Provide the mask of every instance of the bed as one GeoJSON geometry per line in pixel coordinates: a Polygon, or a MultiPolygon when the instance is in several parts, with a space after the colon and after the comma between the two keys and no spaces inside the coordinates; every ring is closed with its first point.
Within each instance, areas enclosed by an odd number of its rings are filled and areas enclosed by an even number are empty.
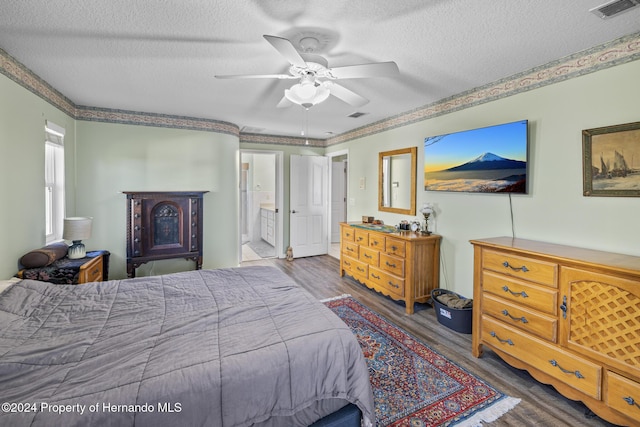
{"type": "Polygon", "coordinates": [[[255,266],[216,270],[201,270],[158,276],[75,285],[57,285],[31,280],[19,281],[0,293],[0,401],[4,403],[0,416],[0,425],[63,426],[109,425],[118,426],[273,426],[340,425],[340,421],[321,423],[355,407],[361,413],[363,425],[370,425],[374,419],[373,403],[367,367],[359,345],[348,327],[320,302],[274,267],[255,266]]]}

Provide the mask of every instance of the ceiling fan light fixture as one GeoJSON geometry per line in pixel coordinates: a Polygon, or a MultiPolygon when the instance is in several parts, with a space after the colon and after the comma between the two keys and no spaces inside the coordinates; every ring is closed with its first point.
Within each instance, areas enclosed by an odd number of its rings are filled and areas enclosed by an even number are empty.
{"type": "Polygon", "coordinates": [[[329,89],[323,85],[315,86],[315,83],[311,81],[303,79],[300,83],[294,85],[289,89],[285,89],[285,96],[288,100],[305,108],[309,108],[324,101],[329,97],[330,93],[329,89]]]}

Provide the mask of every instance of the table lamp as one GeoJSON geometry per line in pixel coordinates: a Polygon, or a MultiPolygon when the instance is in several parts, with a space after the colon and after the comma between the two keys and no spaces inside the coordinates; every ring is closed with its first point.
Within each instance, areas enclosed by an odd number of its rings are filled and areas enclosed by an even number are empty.
{"type": "Polygon", "coordinates": [[[74,243],[69,247],[67,256],[71,259],[75,259],[84,258],[86,255],[85,245],[81,241],[91,237],[92,218],[88,217],[70,217],[64,219],[64,224],[63,239],[70,240],[74,243]]]}

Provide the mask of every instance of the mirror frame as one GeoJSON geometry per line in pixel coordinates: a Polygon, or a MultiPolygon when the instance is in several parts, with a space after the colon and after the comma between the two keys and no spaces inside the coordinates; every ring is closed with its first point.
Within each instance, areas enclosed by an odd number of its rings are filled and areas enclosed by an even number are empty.
{"type": "Polygon", "coordinates": [[[378,210],[380,211],[416,216],[416,179],[417,157],[417,146],[408,148],[382,152],[379,153],[378,184],[378,210]],[[383,158],[389,156],[400,155],[403,154],[411,154],[410,186],[410,207],[406,209],[401,208],[387,207],[383,206],[383,158]]]}

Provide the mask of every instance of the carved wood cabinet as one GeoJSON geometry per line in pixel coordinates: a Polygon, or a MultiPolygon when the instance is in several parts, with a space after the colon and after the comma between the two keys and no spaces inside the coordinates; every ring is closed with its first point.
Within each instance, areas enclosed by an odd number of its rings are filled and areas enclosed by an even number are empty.
{"type": "Polygon", "coordinates": [[[613,423],[623,425],[637,425],[640,418],[640,257],[631,256],[521,239],[503,237],[470,241],[474,246],[474,260],[473,355],[479,358],[485,345],[511,365],[526,370],[539,381],[552,385],[566,397],[584,402],[593,412],[613,423]]]}
{"type": "Polygon", "coordinates": [[[126,191],[127,201],[127,277],[135,277],[135,269],[141,265],[150,261],[178,258],[193,260],[196,264],[196,269],[202,269],[202,246],[203,194],[207,192],[132,192],[126,191]]]}

